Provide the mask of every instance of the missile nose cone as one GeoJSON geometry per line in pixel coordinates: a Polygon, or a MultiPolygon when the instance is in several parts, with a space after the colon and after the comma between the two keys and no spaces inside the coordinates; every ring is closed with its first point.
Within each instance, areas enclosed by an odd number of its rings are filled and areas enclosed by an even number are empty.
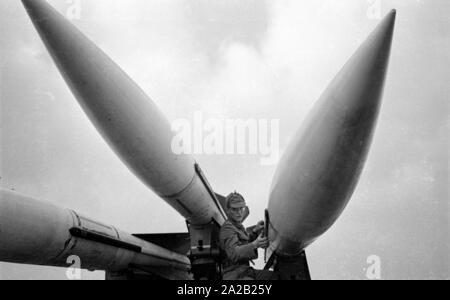
{"type": "Polygon", "coordinates": [[[370,110],[371,106],[373,115],[376,116],[375,111],[380,105],[382,93],[390,55],[396,17],[396,10],[392,10],[379,24],[338,75],[329,91],[340,94],[342,102],[336,101],[336,104],[342,105],[342,108],[355,112],[354,115],[357,115],[356,111],[360,109],[365,109],[370,110]],[[350,96],[345,97],[341,94],[346,94],[350,96]]]}
{"type": "Polygon", "coordinates": [[[47,14],[45,13],[49,10],[46,10],[44,6],[46,3],[40,0],[22,0],[22,3],[27,11],[30,17],[33,21],[43,20],[47,14]]]}
{"type": "Polygon", "coordinates": [[[292,255],[310,244],[330,228],[344,210],[354,191],[368,154],[381,104],[383,90],[389,59],[396,15],[396,11],[392,10],[380,23],[332,81],[318,101],[284,154],[277,169],[272,185],[269,202],[269,209],[273,232],[271,240],[279,244],[277,252],[292,255]]]}
{"type": "Polygon", "coordinates": [[[388,15],[390,17],[394,19],[393,21],[395,21],[396,16],[397,12],[397,11],[396,9],[392,9],[388,15]]]}
{"type": "Polygon", "coordinates": [[[386,16],[374,31],[373,35],[379,36],[383,39],[388,41],[389,43],[392,38],[395,25],[396,18],[397,12],[395,9],[392,9],[386,16]]]}

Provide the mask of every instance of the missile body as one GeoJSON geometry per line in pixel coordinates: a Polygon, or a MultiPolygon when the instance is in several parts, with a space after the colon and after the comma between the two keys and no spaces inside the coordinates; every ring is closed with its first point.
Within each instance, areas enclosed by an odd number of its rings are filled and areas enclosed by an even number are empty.
{"type": "Polygon", "coordinates": [[[64,267],[71,266],[67,260],[70,256],[75,255],[81,259],[81,268],[91,270],[121,271],[126,270],[133,265],[145,267],[164,267],[186,272],[190,267],[190,260],[185,256],[171,251],[133,236],[116,228],[85,217],[71,210],[62,208],[8,191],[0,190],[0,261],[15,263],[64,267]]]}
{"type": "Polygon", "coordinates": [[[135,82],[101,50],[47,3],[41,0],[22,0],[24,5],[33,23],[64,78],[84,111],[109,145],[127,166],[139,179],[179,212],[185,219],[194,224],[207,224],[214,218],[220,225],[224,222],[225,216],[212,197],[210,192],[195,170],[193,157],[185,155],[175,155],[171,148],[171,142],[174,135],[168,121],[157,107],[135,82]]]}
{"type": "Polygon", "coordinates": [[[381,99],[389,58],[396,13],[392,11],[380,24],[338,74],[315,105],[283,156],[273,180],[269,201],[271,251],[283,256],[295,256],[331,227],[345,208],[356,186],[368,154],[381,104],[381,99]]]}

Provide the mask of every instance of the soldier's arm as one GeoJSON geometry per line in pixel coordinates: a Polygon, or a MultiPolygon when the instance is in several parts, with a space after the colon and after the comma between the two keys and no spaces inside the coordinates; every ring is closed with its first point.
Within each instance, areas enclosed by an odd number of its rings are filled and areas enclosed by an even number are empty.
{"type": "Polygon", "coordinates": [[[256,225],[246,229],[247,232],[249,236],[251,242],[252,242],[258,238],[264,230],[264,221],[261,221],[256,225]]]}
{"type": "Polygon", "coordinates": [[[252,243],[241,245],[237,236],[234,232],[230,232],[224,231],[221,238],[223,242],[225,252],[226,252],[228,259],[235,263],[252,260],[258,258],[258,253],[256,247],[252,243]]]}

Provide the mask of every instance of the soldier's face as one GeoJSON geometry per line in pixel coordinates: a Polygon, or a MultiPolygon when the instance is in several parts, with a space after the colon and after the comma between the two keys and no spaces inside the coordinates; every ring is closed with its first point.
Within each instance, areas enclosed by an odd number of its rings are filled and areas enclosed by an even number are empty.
{"type": "Polygon", "coordinates": [[[233,221],[237,223],[241,223],[243,220],[245,209],[245,207],[240,207],[242,208],[229,208],[229,216],[232,220],[233,221]]]}

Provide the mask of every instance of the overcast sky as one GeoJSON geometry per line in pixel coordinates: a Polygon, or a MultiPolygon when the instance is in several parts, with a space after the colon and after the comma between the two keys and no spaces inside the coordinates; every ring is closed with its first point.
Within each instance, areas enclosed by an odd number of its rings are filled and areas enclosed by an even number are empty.
{"type": "MultiPolygon", "coordinates": [[[[224,119],[229,118],[280,119],[280,146],[283,151],[310,108],[334,76],[376,25],[378,7],[382,17],[392,8],[398,9],[397,21],[390,66],[381,113],[372,149],[358,187],[350,203],[336,224],[307,250],[312,277],[316,279],[366,279],[367,257],[374,255],[381,257],[382,279],[417,279],[450,278],[450,213],[449,194],[450,2],[446,0],[395,1],[335,0],[268,1],[256,0],[172,0],[97,0],[93,1],[81,0],[81,16],[72,22],[115,60],[149,95],[172,121],[182,118],[192,119],[195,111],[201,111],[207,117],[224,119]]],[[[0,2],[1,100],[1,143],[0,186],[74,210],[132,233],[186,231],[184,220],[135,177],[112,152],[82,111],[55,67],[19,1],[4,0],[0,2]]],[[[262,218],[276,166],[261,166],[259,156],[215,155],[197,155],[197,159],[215,190],[223,194],[236,190],[244,194],[252,212],[247,225],[262,218]]],[[[0,279],[20,279],[65,278],[65,269],[0,264],[0,279]]],[[[51,0],[51,4],[64,14],[71,11],[71,1],[51,0]]],[[[83,272],[83,278],[102,278],[102,273],[83,272]]]]}

